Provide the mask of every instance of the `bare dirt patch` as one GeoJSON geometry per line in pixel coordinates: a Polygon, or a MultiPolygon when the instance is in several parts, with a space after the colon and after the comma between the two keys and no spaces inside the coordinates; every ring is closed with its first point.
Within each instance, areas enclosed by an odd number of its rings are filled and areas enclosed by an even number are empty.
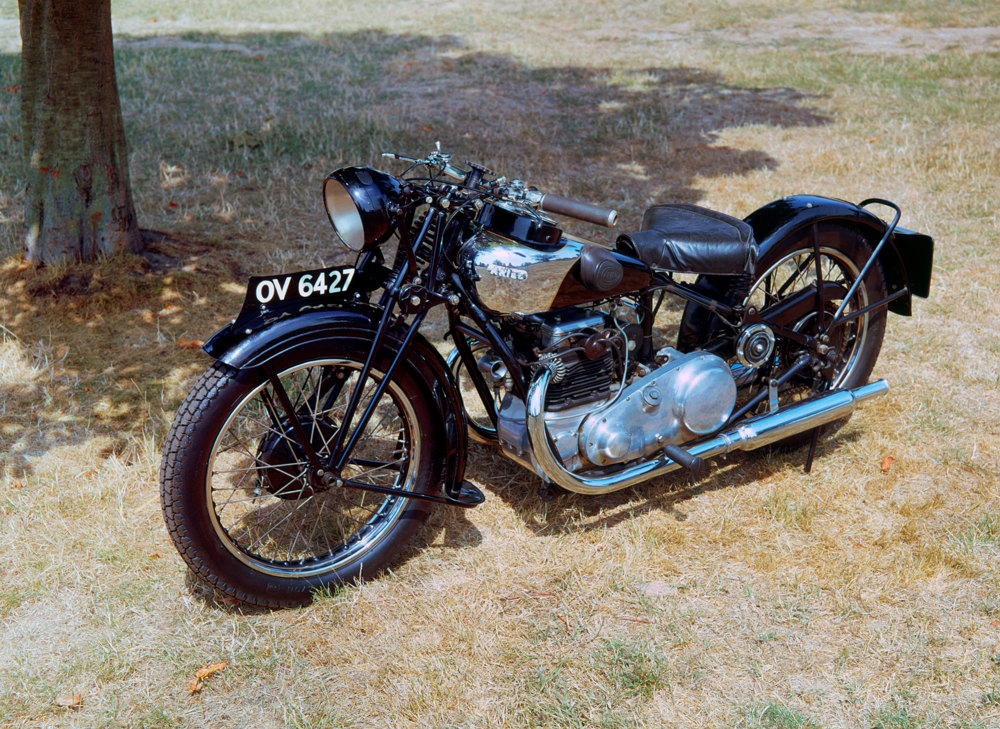
{"type": "Polygon", "coordinates": [[[832,44],[850,52],[898,55],[925,55],[951,49],[970,53],[1000,50],[1000,27],[949,27],[921,28],[907,27],[893,22],[892,16],[868,16],[840,11],[820,11],[807,14],[795,14],[758,21],[748,27],[711,31],[705,35],[720,43],[732,42],[759,46],[775,45],[798,41],[820,41],[832,44]]]}
{"type": "Polygon", "coordinates": [[[763,19],[757,18],[718,29],[700,29],[691,21],[651,28],[647,25],[625,26],[619,25],[583,33],[584,40],[601,42],[665,44],[675,50],[683,48],[760,48],[779,47],[797,43],[819,43],[853,53],[899,55],[925,55],[946,50],[958,50],[969,53],[1000,50],[1000,26],[911,28],[897,22],[892,15],[874,15],[836,10],[807,13],[791,13],[763,19]]]}

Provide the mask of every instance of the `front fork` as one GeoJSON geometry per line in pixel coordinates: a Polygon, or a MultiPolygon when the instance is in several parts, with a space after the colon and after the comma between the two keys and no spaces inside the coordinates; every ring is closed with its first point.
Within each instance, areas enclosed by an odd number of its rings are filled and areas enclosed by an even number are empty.
{"type": "MultiPolygon", "coordinates": [[[[342,419],[330,445],[328,455],[321,457],[311,443],[276,372],[269,368],[264,371],[278,401],[268,409],[277,429],[281,430],[278,414],[279,408],[291,425],[293,437],[309,463],[308,479],[313,489],[351,488],[466,507],[478,505],[485,499],[477,489],[466,483],[452,483],[452,479],[447,479],[445,497],[389,488],[353,481],[343,475],[345,467],[351,463],[350,457],[398,368],[407,359],[410,348],[429,310],[436,305],[455,302],[429,288],[419,286],[419,280],[412,278],[418,268],[415,253],[439,213],[433,210],[427,217],[413,243],[405,232],[401,234],[399,246],[404,250],[403,260],[399,261],[398,272],[386,288],[379,303],[382,313],[355,387],[348,399],[342,419]],[[398,306],[401,311],[414,314],[391,360],[363,408],[361,400],[375,362],[385,348],[389,332],[402,321],[403,316],[393,316],[398,306]]],[[[433,281],[439,257],[434,254],[428,276],[433,281]]],[[[441,242],[437,232],[432,250],[437,251],[441,242]]],[[[454,399],[455,393],[444,393],[443,397],[454,399]]],[[[453,412],[457,403],[450,402],[453,412]]]]}

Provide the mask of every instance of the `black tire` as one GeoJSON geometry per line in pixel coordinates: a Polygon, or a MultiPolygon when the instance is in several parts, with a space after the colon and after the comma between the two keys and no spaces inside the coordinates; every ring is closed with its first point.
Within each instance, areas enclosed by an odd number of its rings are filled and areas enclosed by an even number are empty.
{"type": "MultiPolygon", "coordinates": [[[[879,355],[886,325],[887,310],[883,308],[859,317],[837,329],[830,343],[839,357],[820,374],[809,371],[786,384],[779,394],[779,404],[785,404],[831,388],[855,388],[867,382],[879,355]]],[[[775,244],[757,262],[755,278],[747,293],[724,287],[733,285],[723,277],[703,277],[697,284],[699,289],[733,303],[740,301],[761,310],[815,282],[812,229],[775,244]]],[[[856,229],[828,222],[817,228],[824,281],[840,281],[846,293],[871,255],[873,247],[856,229]]],[[[680,330],[679,348],[689,351],[723,338],[731,340],[714,315],[689,303],[680,330]]],[[[797,358],[799,350],[778,338],[772,359],[754,372],[745,373],[737,406],[755,396],[773,374],[783,371],[797,358]]],[[[886,297],[886,281],[880,262],[876,260],[844,311],[848,314],[886,297]]],[[[812,334],[816,332],[820,313],[815,310],[792,324],[792,328],[812,334]]],[[[811,433],[802,433],[780,442],[781,447],[795,446],[809,439],[811,433]]],[[[736,363],[734,346],[727,342],[716,351],[736,363]]],[[[841,302],[842,298],[826,302],[824,317],[829,320],[841,302]]],[[[847,422],[845,418],[823,428],[833,430],[847,422]]]]}
{"type": "MultiPolygon", "coordinates": [[[[292,435],[291,419],[284,415],[262,370],[239,371],[216,362],[195,384],[178,411],[166,439],[161,467],[161,500],[167,528],[179,553],[197,577],[222,593],[245,603],[272,608],[307,604],[314,589],[370,577],[393,561],[427,518],[432,503],[337,486],[324,488],[306,481],[308,466],[292,435]]],[[[346,478],[428,494],[439,487],[434,476],[440,472],[433,441],[438,429],[424,388],[401,366],[389,385],[344,471],[346,478]]],[[[301,424],[322,461],[339,426],[338,419],[367,354],[356,340],[346,340],[341,348],[304,346],[274,365],[301,424]]],[[[375,368],[365,387],[372,391],[383,370],[375,368]]]]}

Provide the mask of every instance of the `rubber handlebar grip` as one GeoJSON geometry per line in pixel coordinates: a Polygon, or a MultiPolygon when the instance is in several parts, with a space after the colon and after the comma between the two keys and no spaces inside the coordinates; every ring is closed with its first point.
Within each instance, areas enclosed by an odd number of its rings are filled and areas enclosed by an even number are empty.
{"type": "Polygon", "coordinates": [[[550,194],[544,194],[539,207],[544,211],[563,215],[610,228],[616,225],[618,212],[615,210],[550,194]]]}

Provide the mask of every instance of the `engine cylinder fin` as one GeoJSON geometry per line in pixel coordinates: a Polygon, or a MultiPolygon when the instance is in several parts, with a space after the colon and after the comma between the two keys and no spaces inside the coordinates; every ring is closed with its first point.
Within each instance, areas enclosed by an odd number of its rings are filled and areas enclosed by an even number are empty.
{"type": "Polygon", "coordinates": [[[547,410],[560,410],[597,400],[608,396],[614,372],[613,358],[610,352],[594,360],[585,359],[567,366],[565,374],[560,382],[551,384],[547,394],[546,405],[547,410]]]}

